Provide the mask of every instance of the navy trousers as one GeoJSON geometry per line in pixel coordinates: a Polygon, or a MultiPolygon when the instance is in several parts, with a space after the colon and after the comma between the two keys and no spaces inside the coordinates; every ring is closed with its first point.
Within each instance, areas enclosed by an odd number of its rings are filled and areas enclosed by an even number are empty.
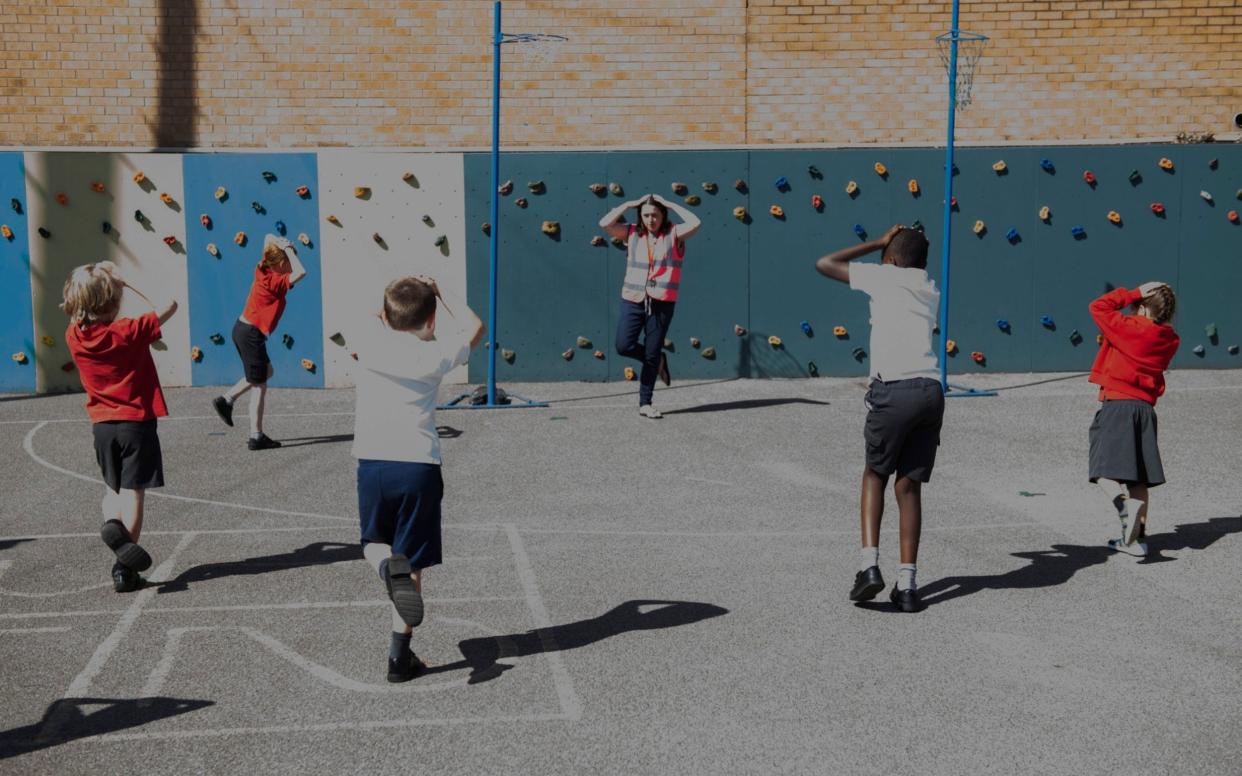
{"type": "Polygon", "coordinates": [[[663,345],[674,314],[675,302],[665,302],[652,299],[646,304],[633,302],[623,299],[616,335],[616,348],[618,355],[641,361],[639,407],[651,404],[663,345]],[[639,334],[643,335],[643,343],[639,343],[639,334]]]}

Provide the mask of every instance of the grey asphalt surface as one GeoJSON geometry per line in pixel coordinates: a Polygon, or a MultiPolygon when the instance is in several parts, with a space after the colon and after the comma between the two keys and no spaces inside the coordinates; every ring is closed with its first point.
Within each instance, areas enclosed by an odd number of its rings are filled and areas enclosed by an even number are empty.
{"type": "MultiPolygon", "coordinates": [[[[107,584],[111,557],[98,538],[100,486],[81,396],[0,397],[3,503],[0,508],[0,773],[466,773],[1236,774],[1242,717],[1242,495],[1239,491],[1242,372],[1174,372],[1158,409],[1168,484],[1153,491],[1151,557],[1141,562],[1102,547],[1116,520],[1085,477],[1086,439],[1096,394],[1083,375],[979,375],[970,385],[1004,388],[998,397],[950,399],[935,476],[926,488],[919,582],[929,606],[917,616],[893,612],[884,595],[865,608],[845,598],[857,566],[862,380],[726,381],[657,388],[663,422],[638,417],[633,384],[507,385],[515,393],[553,402],[551,408],[440,412],[445,460],[445,564],[426,572],[427,617],[413,643],[434,670],[406,686],[383,681],[389,618],[382,589],[358,551],[351,434],[353,391],[271,391],[267,429],[285,448],[255,454],[211,412],[212,389],[169,389],[171,417],[160,422],[168,486],[148,498],[144,543],[155,558],[150,588],[119,596],[107,584]]],[[[896,512],[890,493],[880,563],[891,585],[897,565],[896,512]]]]}

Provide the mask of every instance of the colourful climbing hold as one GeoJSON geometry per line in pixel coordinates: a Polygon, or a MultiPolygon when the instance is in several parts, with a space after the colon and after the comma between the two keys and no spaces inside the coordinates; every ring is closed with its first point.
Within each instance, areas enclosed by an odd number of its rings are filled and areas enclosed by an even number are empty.
{"type": "Polygon", "coordinates": [[[974,224],[972,230],[976,235],[982,235],[986,230],[986,226],[984,220],[977,220],[974,224]]]}
{"type": "Polygon", "coordinates": [[[576,346],[584,349],[592,347],[592,342],[589,338],[579,335],[576,340],[576,346]]]}
{"type": "Polygon", "coordinates": [[[1227,352],[1231,355],[1237,355],[1239,352],[1239,346],[1236,344],[1232,344],[1227,347],[1227,352]]]}
{"type": "Polygon", "coordinates": [[[519,198],[514,201],[514,203],[516,206],[523,209],[527,207],[528,203],[527,199],[523,198],[519,198]]]}
{"type": "Polygon", "coordinates": [[[814,361],[810,361],[807,366],[808,374],[813,377],[819,376],[819,371],[817,366],[814,361]]]}
{"type": "Polygon", "coordinates": [[[202,361],[203,355],[203,351],[197,346],[191,347],[191,352],[190,354],[193,361],[198,362],[202,361]]]}
{"type": "Polygon", "coordinates": [[[402,174],[402,178],[403,182],[412,183],[417,186],[417,179],[415,174],[411,171],[407,171],[402,174]]]}
{"type": "Polygon", "coordinates": [[[500,352],[502,359],[511,364],[514,363],[516,355],[515,351],[511,349],[504,349],[502,348],[500,352]]]}
{"type": "Polygon", "coordinates": [[[45,239],[51,239],[51,232],[43,226],[38,227],[37,231],[40,236],[45,239]]]}
{"type": "Polygon", "coordinates": [[[606,239],[600,235],[596,235],[592,237],[590,245],[598,247],[606,245],[607,243],[606,239]]]}
{"type": "Polygon", "coordinates": [[[304,357],[301,361],[301,365],[303,369],[309,372],[313,373],[316,369],[316,364],[312,360],[304,357]]]}
{"type": "Polygon", "coordinates": [[[19,364],[26,364],[28,359],[27,356],[24,352],[17,352],[12,354],[11,359],[15,362],[19,364]]]}
{"type": "Polygon", "coordinates": [[[0,236],[7,240],[11,240],[14,238],[14,234],[10,227],[6,224],[7,225],[0,225],[0,236]]]}
{"type": "Polygon", "coordinates": [[[1213,197],[1209,192],[1205,190],[1201,190],[1199,194],[1204,201],[1209,203],[1213,202],[1213,197]]]}
{"type": "Polygon", "coordinates": [[[684,196],[688,190],[687,184],[683,182],[675,182],[671,184],[671,188],[674,193],[679,196],[684,196]]]}
{"type": "Polygon", "coordinates": [[[253,211],[258,214],[265,214],[266,210],[264,206],[260,203],[256,201],[252,201],[251,206],[253,211]]]}
{"type": "Polygon", "coordinates": [[[1107,215],[1107,219],[1113,224],[1118,225],[1122,223],[1122,217],[1118,212],[1114,210],[1110,210],[1107,215]]]}
{"type": "Polygon", "coordinates": [[[701,353],[701,357],[708,360],[713,360],[716,356],[716,352],[714,347],[708,347],[703,349],[701,353]]]}
{"type": "Polygon", "coordinates": [[[278,235],[285,236],[287,229],[286,224],[282,221],[279,220],[275,222],[274,227],[278,235]]]}
{"type": "Polygon", "coordinates": [[[972,360],[976,363],[983,366],[986,362],[986,357],[984,353],[980,351],[972,351],[970,355],[972,360]]]}
{"type": "Polygon", "coordinates": [[[1097,178],[1093,172],[1089,170],[1085,170],[1083,174],[1083,179],[1086,184],[1090,186],[1094,186],[1097,182],[1097,178]]]}
{"type": "Polygon", "coordinates": [[[696,349],[700,347],[701,343],[700,339],[696,337],[690,337],[689,340],[691,346],[696,349]]]}
{"type": "Polygon", "coordinates": [[[1017,228],[1010,228],[1006,234],[1006,239],[1011,243],[1017,243],[1020,239],[1020,235],[1017,228]]]}
{"type": "Polygon", "coordinates": [[[950,207],[956,210],[958,207],[958,199],[953,195],[950,199],[950,207]]]}
{"type": "Polygon", "coordinates": [[[1174,164],[1172,160],[1166,157],[1164,157],[1159,160],[1158,165],[1162,170],[1167,171],[1172,171],[1174,168],[1174,164]]]}
{"type": "Polygon", "coordinates": [[[808,173],[812,178],[819,179],[823,177],[819,169],[814,165],[808,165],[808,173]]]}
{"type": "Polygon", "coordinates": [[[998,160],[997,162],[993,163],[992,167],[993,171],[999,174],[1003,173],[1007,171],[1007,163],[1003,160],[998,160]]]}
{"type": "Polygon", "coordinates": [[[888,172],[887,167],[881,162],[876,162],[873,166],[875,173],[879,176],[883,178],[887,176],[888,172]]]}
{"type": "Polygon", "coordinates": [[[206,247],[207,252],[214,257],[219,257],[219,250],[217,246],[213,243],[208,243],[206,247]]]}
{"type": "Polygon", "coordinates": [[[140,210],[135,210],[134,215],[135,220],[140,223],[146,223],[147,219],[144,213],[140,210]]]}
{"type": "Polygon", "coordinates": [[[1055,322],[1052,316],[1048,315],[1044,315],[1040,317],[1040,322],[1043,327],[1050,329],[1055,329],[1055,322]]]}
{"type": "Polygon", "coordinates": [[[161,192],[159,195],[161,202],[167,205],[171,205],[175,203],[172,196],[166,192],[161,192]]]}
{"type": "Polygon", "coordinates": [[[813,194],[811,200],[811,204],[813,208],[818,211],[824,209],[824,201],[822,197],[818,194],[813,194]]]}
{"type": "Polygon", "coordinates": [[[1050,207],[1046,206],[1042,206],[1039,211],[1039,217],[1041,221],[1048,222],[1051,216],[1051,212],[1050,207]]]}
{"type": "Polygon", "coordinates": [[[222,202],[227,198],[228,194],[226,189],[222,185],[215,190],[214,196],[217,200],[222,202]]]}
{"type": "Polygon", "coordinates": [[[575,352],[573,348],[571,348],[561,353],[563,359],[568,361],[573,359],[575,352]]]}
{"type": "Polygon", "coordinates": [[[544,221],[541,226],[541,230],[544,234],[551,235],[557,235],[560,231],[560,224],[556,221],[544,221]]]}
{"type": "Polygon", "coordinates": [[[1075,225],[1071,226],[1071,235],[1076,239],[1081,239],[1086,237],[1086,231],[1084,227],[1080,225],[1075,225]]]}
{"type": "Polygon", "coordinates": [[[745,208],[741,206],[733,208],[733,214],[735,218],[741,221],[745,221],[747,217],[747,212],[745,208]]]}
{"type": "Polygon", "coordinates": [[[1206,335],[1210,338],[1214,338],[1218,336],[1217,326],[1213,323],[1210,323],[1205,326],[1205,331],[1206,335]]]}
{"type": "Polygon", "coordinates": [[[1004,332],[1009,332],[1011,327],[1009,321],[1005,319],[997,319],[995,323],[998,329],[1004,332]]]}
{"type": "Polygon", "coordinates": [[[839,338],[843,338],[848,335],[848,331],[846,327],[842,325],[838,325],[833,327],[833,335],[839,338]]]}
{"type": "Polygon", "coordinates": [[[235,234],[234,241],[237,245],[242,246],[246,243],[247,237],[244,231],[239,231],[235,234]]]}
{"type": "Polygon", "coordinates": [[[1130,183],[1134,186],[1136,186],[1142,182],[1142,176],[1138,169],[1133,169],[1129,174],[1128,179],[1130,183]]]}
{"type": "Polygon", "coordinates": [[[622,187],[619,183],[613,182],[609,184],[609,190],[613,195],[618,196],[622,196],[624,192],[622,187]]]}
{"type": "Polygon", "coordinates": [[[43,335],[40,339],[41,343],[46,346],[51,347],[55,346],[56,342],[54,338],[50,335],[43,335]]]}
{"type": "Polygon", "coordinates": [[[769,209],[770,214],[774,217],[778,219],[784,219],[784,213],[783,209],[778,205],[772,205],[769,209]]]}
{"type": "Polygon", "coordinates": [[[715,182],[708,182],[706,181],[701,183],[701,187],[706,193],[713,194],[717,191],[718,187],[715,182]]]}
{"type": "Polygon", "coordinates": [[[866,239],[867,233],[864,227],[860,224],[855,223],[853,227],[854,233],[861,239],[866,239]]]}
{"type": "Polygon", "coordinates": [[[301,198],[308,198],[310,194],[309,186],[302,185],[295,189],[295,193],[301,198]]]}
{"type": "Polygon", "coordinates": [[[630,381],[635,380],[636,376],[635,370],[632,367],[626,366],[623,373],[625,380],[630,381]]]}
{"type": "Polygon", "coordinates": [[[174,235],[168,235],[163,238],[163,242],[170,247],[174,247],[177,242],[177,237],[174,235]]]}
{"type": "Polygon", "coordinates": [[[224,343],[224,337],[219,333],[214,333],[209,336],[210,341],[214,344],[219,345],[224,343]]]}
{"type": "Polygon", "coordinates": [[[1081,343],[1083,338],[1079,331],[1075,329],[1071,331],[1068,338],[1071,343],[1076,346],[1081,343]]]}
{"type": "Polygon", "coordinates": [[[852,352],[853,357],[857,360],[861,362],[867,356],[865,349],[860,346],[855,348],[852,352]]]}
{"type": "Polygon", "coordinates": [[[382,246],[386,244],[381,234],[375,231],[372,236],[374,242],[382,246]]]}
{"type": "Polygon", "coordinates": [[[533,194],[542,194],[546,189],[544,182],[541,180],[536,180],[534,181],[529,181],[527,185],[528,191],[533,194]]]}
{"type": "Polygon", "coordinates": [[[606,185],[597,182],[590,184],[589,189],[592,193],[598,196],[603,195],[606,191],[606,185]]]}
{"type": "Polygon", "coordinates": [[[735,324],[734,331],[735,335],[740,337],[746,335],[747,329],[739,324],[735,324]]]}
{"type": "Polygon", "coordinates": [[[1231,222],[1236,224],[1239,223],[1239,215],[1237,210],[1230,210],[1227,214],[1227,219],[1231,222]]]}
{"type": "Polygon", "coordinates": [[[497,191],[501,196],[506,196],[512,192],[514,185],[512,180],[508,180],[498,186],[497,191]]]}
{"type": "Polygon", "coordinates": [[[774,184],[776,189],[780,191],[785,191],[789,189],[789,185],[788,181],[785,176],[780,176],[775,180],[774,184]]]}
{"type": "Polygon", "coordinates": [[[66,362],[61,365],[61,370],[66,373],[69,373],[74,371],[76,367],[75,363],[71,360],[66,362]]]}
{"type": "Polygon", "coordinates": [[[845,192],[850,196],[854,196],[858,193],[859,187],[856,181],[850,180],[845,188],[845,192]]]}
{"type": "Polygon", "coordinates": [[[68,206],[68,197],[64,192],[60,192],[55,195],[55,201],[64,206],[68,206]]]}
{"type": "Polygon", "coordinates": [[[920,192],[920,187],[917,179],[910,179],[907,184],[908,191],[913,195],[918,195],[920,192]]]}
{"type": "Polygon", "coordinates": [[[341,222],[337,216],[333,214],[329,214],[326,218],[328,222],[336,226],[341,226],[341,222]]]}
{"type": "Polygon", "coordinates": [[[625,240],[615,236],[609,241],[616,247],[621,248],[625,248],[626,244],[625,240]]]}
{"type": "Polygon", "coordinates": [[[666,337],[662,344],[664,349],[671,351],[674,351],[674,344],[672,340],[666,337]]]}
{"type": "Polygon", "coordinates": [[[809,337],[813,336],[813,329],[809,321],[804,320],[800,322],[800,328],[805,335],[809,337]]]}
{"type": "Polygon", "coordinates": [[[200,215],[200,222],[204,228],[208,229],[212,229],[212,221],[209,215],[205,213],[200,215]]]}
{"type": "Polygon", "coordinates": [[[1098,334],[1097,333],[1096,338],[1097,345],[1102,345],[1104,341],[1104,337],[1103,334],[1098,334]]]}
{"type": "Polygon", "coordinates": [[[144,171],[138,170],[140,171],[136,171],[132,177],[134,183],[140,185],[146,181],[146,177],[144,171]]]}
{"type": "Polygon", "coordinates": [[[945,352],[950,355],[954,354],[957,350],[957,344],[955,340],[950,339],[945,342],[945,352]]]}
{"type": "Polygon", "coordinates": [[[1194,354],[1201,357],[1205,355],[1205,350],[1204,346],[1200,344],[1195,346],[1192,350],[1194,354]]]}
{"type": "Polygon", "coordinates": [[[98,193],[104,193],[106,190],[105,184],[99,181],[95,181],[90,184],[90,188],[93,192],[98,193]]]}
{"type": "Polygon", "coordinates": [[[1040,166],[1043,170],[1051,173],[1055,172],[1055,166],[1051,160],[1047,158],[1042,158],[1040,161],[1040,166]]]}
{"type": "Polygon", "coordinates": [[[1217,158],[1213,158],[1208,162],[1209,170],[1216,170],[1219,164],[1219,160],[1217,158]]]}
{"type": "Polygon", "coordinates": [[[774,335],[768,336],[768,341],[769,345],[775,348],[780,348],[783,343],[780,337],[774,335]]]}
{"type": "Polygon", "coordinates": [[[605,358],[605,353],[601,350],[594,350],[593,356],[597,359],[601,359],[601,360],[605,358]]]}
{"type": "Polygon", "coordinates": [[[1163,215],[1165,212],[1165,207],[1163,203],[1159,202],[1154,202],[1150,204],[1151,211],[1156,215],[1163,215]]]}

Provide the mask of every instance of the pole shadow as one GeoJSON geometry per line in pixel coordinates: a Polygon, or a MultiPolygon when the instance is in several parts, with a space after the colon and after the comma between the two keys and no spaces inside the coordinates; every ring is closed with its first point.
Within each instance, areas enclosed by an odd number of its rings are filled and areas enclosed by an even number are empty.
{"type": "Polygon", "coordinates": [[[85,698],[67,698],[56,701],[47,708],[42,719],[35,724],[0,732],[0,760],[50,748],[84,738],[114,733],[139,727],[157,721],[181,715],[214,705],[214,701],[163,697],[135,699],[85,698]],[[93,706],[102,707],[91,711],[87,709],[93,706]]]}
{"type": "Polygon", "coordinates": [[[502,636],[471,638],[458,643],[464,660],[429,668],[427,674],[448,672],[467,668],[471,671],[468,684],[477,684],[495,679],[514,666],[499,661],[508,659],[581,648],[627,632],[669,628],[687,625],[729,613],[727,609],[706,603],[659,600],[632,600],[621,604],[597,617],[565,624],[502,636]],[[644,607],[658,607],[646,611],[644,607]]]}
{"type": "Polygon", "coordinates": [[[11,549],[19,544],[35,541],[34,539],[28,538],[18,538],[16,539],[12,539],[0,540],[0,551],[11,549]]]}
{"type": "Polygon", "coordinates": [[[755,399],[707,404],[664,411],[665,417],[670,415],[753,409],[793,404],[802,404],[828,406],[830,402],[800,398],[775,398],[771,399],[755,399]]]}
{"type": "Polygon", "coordinates": [[[360,545],[331,542],[314,542],[302,548],[285,553],[250,558],[238,561],[208,563],[190,567],[173,579],[158,585],[158,594],[182,592],[188,590],[191,583],[203,582],[226,577],[256,575],[278,570],[324,565],[362,560],[364,556],[360,545]]]}
{"type": "Polygon", "coordinates": [[[289,447],[289,448],[320,444],[327,444],[353,441],[354,435],[351,433],[344,434],[290,438],[280,439],[282,447],[289,447]]]}

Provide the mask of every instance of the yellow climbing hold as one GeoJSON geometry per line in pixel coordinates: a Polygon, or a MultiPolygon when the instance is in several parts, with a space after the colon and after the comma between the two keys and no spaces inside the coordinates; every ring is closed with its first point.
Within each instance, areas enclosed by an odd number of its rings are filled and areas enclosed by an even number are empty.
{"type": "Polygon", "coordinates": [[[912,179],[907,183],[908,191],[912,194],[917,194],[921,191],[917,179],[912,179]]]}
{"type": "Polygon", "coordinates": [[[957,345],[955,341],[951,339],[946,341],[945,346],[945,350],[947,354],[954,354],[957,350],[957,345]]]}
{"type": "Polygon", "coordinates": [[[309,236],[305,233],[299,233],[297,238],[300,243],[304,245],[310,245],[310,240],[309,236]]]}
{"type": "Polygon", "coordinates": [[[46,346],[51,347],[55,346],[56,342],[52,336],[48,335],[42,335],[41,340],[42,344],[46,346]]]}
{"type": "Polygon", "coordinates": [[[1172,160],[1168,158],[1161,158],[1158,163],[1159,167],[1163,170],[1170,171],[1174,169],[1174,164],[1172,160]]]}
{"type": "Polygon", "coordinates": [[[876,162],[873,167],[876,174],[882,177],[886,176],[888,171],[885,165],[880,162],[876,162]]]}
{"type": "Polygon", "coordinates": [[[213,243],[207,243],[206,249],[208,253],[215,257],[219,257],[219,250],[217,246],[213,243]]]}
{"type": "Polygon", "coordinates": [[[743,221],[747,218],[747,212],[745,208],[741,206],[733,208],[733,214],[736,219],[743,221]]]}
{"type": "Polygon", "coordinates": [[[858,190],[858,184],[852,180],[847,183],[845,190],[848,195],[854,195],[858,190]]]}
{"type": "Polygon", "coordinates": [[[843,337],[847,336],[848,332],[845,326],[838,325],[833,328],[833,332],[834,336],[839,337],[843,337]]]}
{"type": "Polygon", "coordinates": [[[194,346],[191,350],[191,357],[193,361],[198,362],[202,360],[203,356],[203,352],[198,346],[194,346]]]}
{"type": "Polygon", "coordinates": [[[11,357],[13,361],[19,364],[23,364],[27,363],[27,355],[23,352],[17,352],[13,353],[11,357]]]}
{"type": "Polygon", "coordinates": [[[1121,216],[1116,210],[1112,210],[1108,212],[1107,217],[1110,222],[1114,224],[1119,224],[1122,220],[1121,216]]]}
{"type": "Polygon", "coordinates": [[[223,201],[227,196],[227,190],[222,185],[216,189],[214,196],[219,201],[223,201]]]}
{"type": "Polygon", "coordinates": [[[370,193],[370,187],[358,186],[354,188],[354,196],[357,198],[363,198],[367,197],[370,193]]]}
{"type": "Polygon", "coordinates": [[[1050,220],[1051,213],[1050,207],[1046,206],[1042,206],[1039,211],[1039,217],[1042,221],[1046,222],[1050,220]]]}
{"type": "Polygon", "coordinates": [[[781,338],[775,335],[768,336],[768,341],[769,345],[775,348],[779,348],[783,345],[781,338]]]}
{"type": "Polygon", "coordinates": [[[636,379],[636,375],[635,370],[631,367],[628,366],[624,368],[624,376],[627,381],[632,381],[636,379]]]}
{"type": "Polygon", "coordinates": [[[976,235],[981,234],[987,228],[983,220],[977,220],[973,227],[973,231],[976,235]]]}
{"type": "Polygon", "coordinates": [[[304,357],[301,361],[301,365],[303,369],[310,372],[314,371],[316,367],[315,362],[304,357]]]}
{"type": "Polygon", "coordinates": [[[993,172],[1002,173],[1007,170],[1007,163],[1003,160],[999,160],[992,165],[993,172]]]}

